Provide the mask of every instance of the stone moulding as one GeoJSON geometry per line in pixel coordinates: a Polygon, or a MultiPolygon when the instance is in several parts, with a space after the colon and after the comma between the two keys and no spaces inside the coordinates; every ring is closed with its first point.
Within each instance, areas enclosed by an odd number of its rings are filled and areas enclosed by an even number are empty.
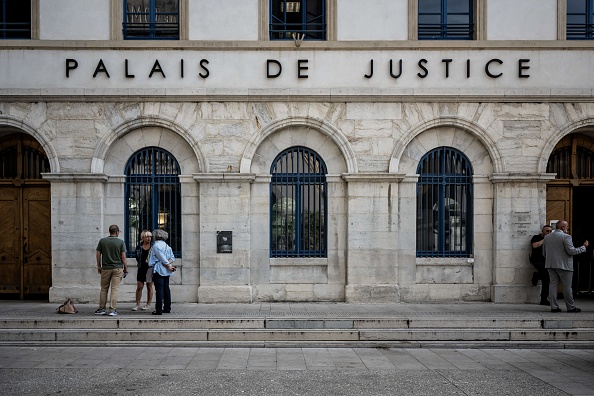
{"type": "Polygon", "coordinates": [[[532,174],[528,173],[495,173],[489,177],[490,181],[494,183],[522,182],[531,183],[545,183],[555,179],[557,173],[536,173],[532,174]]]}

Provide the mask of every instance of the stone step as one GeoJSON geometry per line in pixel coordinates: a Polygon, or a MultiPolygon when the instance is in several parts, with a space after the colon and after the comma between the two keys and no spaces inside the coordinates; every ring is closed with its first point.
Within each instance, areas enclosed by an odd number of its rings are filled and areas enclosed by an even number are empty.
{"type": "Polygon", "coordinates": [[[39,329],[4,329],[0,334],[0,342],[15,342],[19,341],[52,343],[57,342],[118,341],[154,341],[249,342],[288,341],[308,342],[313,341],[352,342],[368,342],[465,341],[506,341],[510,342],[537,341],[594,341],[594,329],[584,329],[576,328],[567,330],[529,329],[370,329],[347,330],[327,329],[320,330],[302,329],[298,330],[276,329],[142,329],[104,329],[98,328],[55,329],[41,328],[39,329]]]}
{"type": "Polygon", "coordinates": [[[569,317],[557,319],[492,318],[435,317],[419,318],[313,318],[302,319],[268,318],[157,318],[152,317],[144,318],[80,317],[74,316],[59,316],[52,318],[10,318],[0,319],[0,329],[68,329],[127,330],[140,329],[163,330],[172,329],[177,330],[190,329],[274,329],[279,330],[302,329],[306,330],[327,329],[343,330],[384,329],[530,329],[594,329],[594,318],[569,317]]]}

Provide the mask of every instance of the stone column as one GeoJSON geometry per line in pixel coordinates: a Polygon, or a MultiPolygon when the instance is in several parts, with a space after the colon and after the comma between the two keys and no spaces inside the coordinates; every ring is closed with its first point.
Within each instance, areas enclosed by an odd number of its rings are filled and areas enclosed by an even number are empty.
{"type": "Polygon", "coordinates": [[[530,285],[531,275],[534,270],[528,259],[530,251],[530,240],[532,236],[538,233],[546,218],[546,183],[554,178],[555,174],[528,174],[500,173],[493,175],[491,179],[494,184],[494,224],[493,275],[492,298],[494,302],[505,303],[518,303],[537,302],[539,298],[539,289],[530,285]]]}
{"type": "Polygon", "coordinates": [[[347,183],[347,284],[345,290],[346,302],[399,302],[397,247],[398,209],[397,211],[398,183],[404,176],[385,173],[366,173],[364,174],[346,174],[342,177],[347,183]]]}
{"type": "Polygon", "coordinates": [[[255,178],[254,174],[213,173],[193,174],[194,180],[199,183],[199,210],[200,216],[199,239],[195,242],[199,244],[200,266],[200,280],[198,290],[198,301],[207,303],[218,302],[251,302],[250,261],[250,188],[255,178]],[[232,231],[232,253],[217,253],[217,231],[232,231]]]}

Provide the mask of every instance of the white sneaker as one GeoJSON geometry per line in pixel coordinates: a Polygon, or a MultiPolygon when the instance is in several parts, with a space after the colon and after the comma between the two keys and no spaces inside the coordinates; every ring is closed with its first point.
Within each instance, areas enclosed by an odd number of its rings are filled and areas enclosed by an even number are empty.
{"type": "Polygon", "coordinates": [[[116,316],[118,315],[117,311],[114,310],[110,312],[109,315],[110,316],[116,316]]]}
{"type": "Polygon", "coordinates": [[[150,305],[146,305],[141,308],[143,310],[149,310],[151,308],[150,305]]]}
{"type": "Polygon", "coordinates": [[[132,311],[137,311],[139,309],[139,305],[136,305],[133,309],[132,307],[132,311]]]}

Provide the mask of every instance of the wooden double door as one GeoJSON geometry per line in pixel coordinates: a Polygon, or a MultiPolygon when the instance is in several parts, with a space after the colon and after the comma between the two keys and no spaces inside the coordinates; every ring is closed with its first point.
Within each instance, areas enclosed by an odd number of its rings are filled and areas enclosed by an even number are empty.
{"type": "Polygon", "coordinates": [[[40,173],[50,170],[44,152],[26,135],[17,134],[0,140],[0,228],[4,234],[0,241],[0,299],[47,299],[51,285],[51,228],[50,185],[40,177],[40,173]],[[36,170],[27,169],[34,165],[36,170]],[[36,161],[36,165],[31,164],[36,161]]]}
{"type": "Polygon", "coordinates": [[[587,252],[574,257],[574,269],[573,286],[574,292],[591,294],[594,290],[593,250],[594,244],[594,139],[589,136],[580,134],[573,134],[565,137],[557,146],[550,157],[547,172],[557,174],[557,178],[547,184],[547,224],[560,220],[567,220],[569,224],[569,231],[576,246],[581,246],[586,239],[590,242],[587,252]]]}

